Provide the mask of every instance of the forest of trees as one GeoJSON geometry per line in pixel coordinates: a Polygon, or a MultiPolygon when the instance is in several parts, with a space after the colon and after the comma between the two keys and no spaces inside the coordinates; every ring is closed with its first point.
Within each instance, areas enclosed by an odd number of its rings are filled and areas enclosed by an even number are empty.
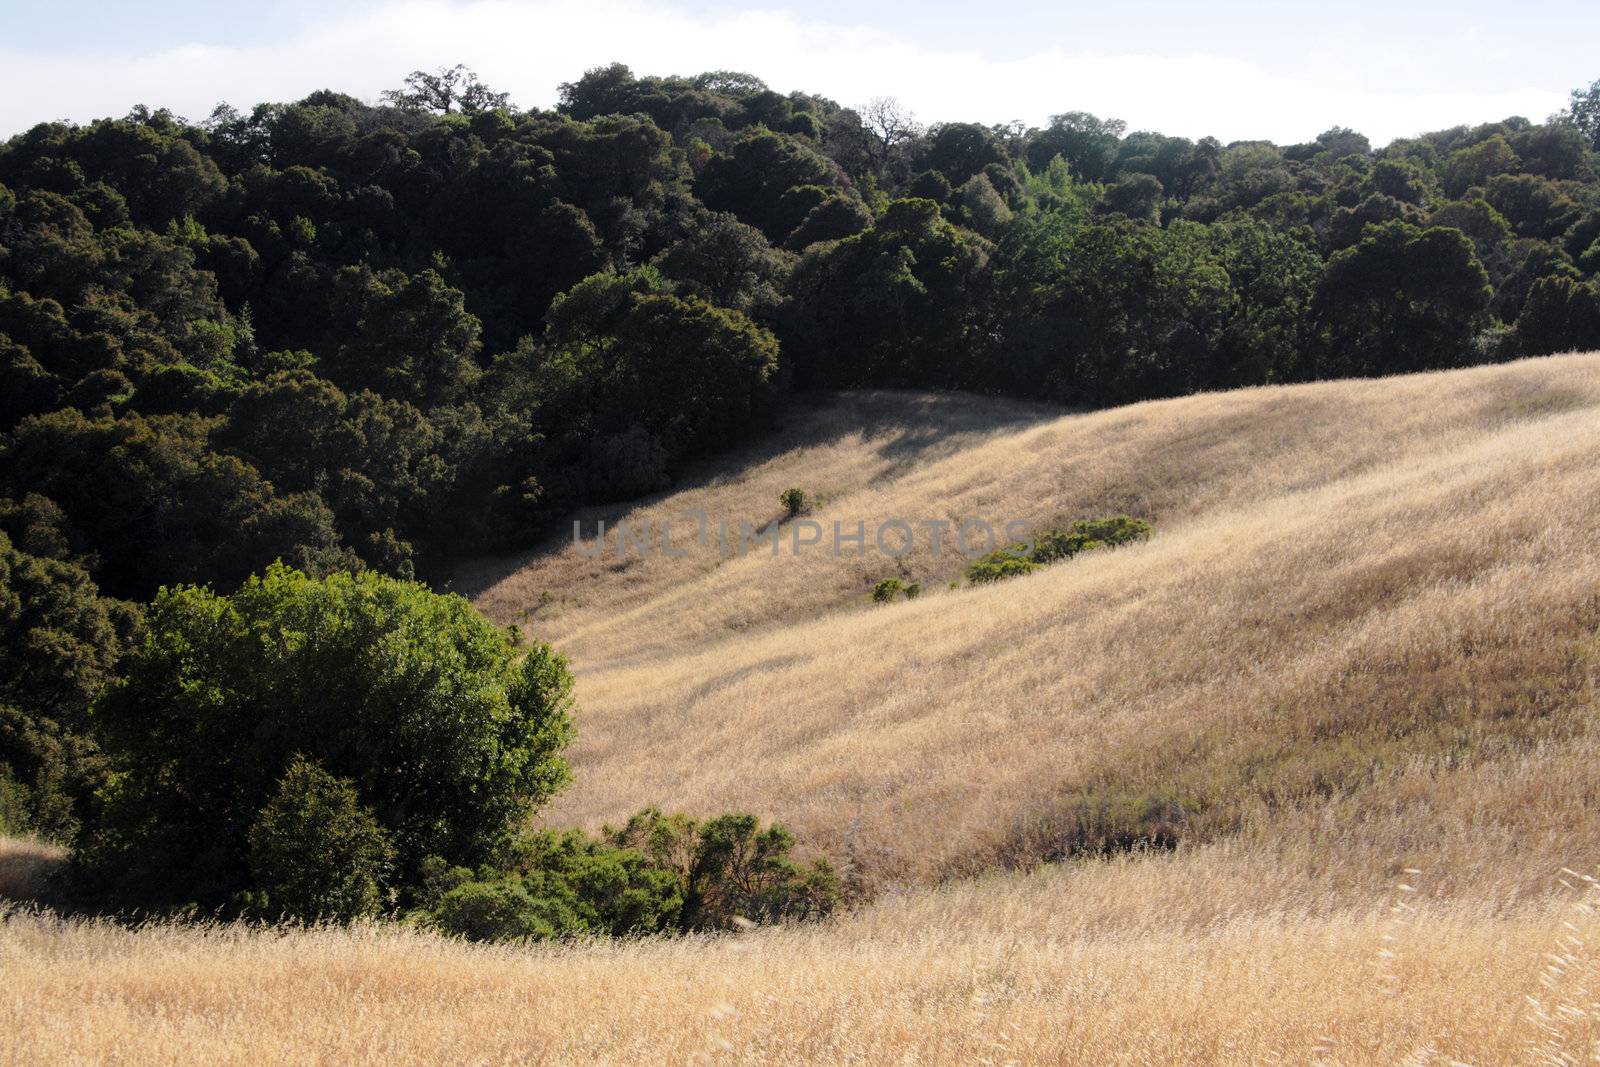
{"type": "Polygon", "coordinates": [[[890,99],[854,109],[805,93],[779,94],[748,73],[642,78],[615,64],[563,86],[556,110],[518,109],[463,68],[415,74],[377,106],[331,91],[191,122],[149,109],[83,126],[43,123],[0,146],[0,820],[54,828],[80,825],[105,770],[88,711],[141,633],[144,608],[162,586],[209,585],[225,595],[278,559],[312,577],[358,571],[426,579],[463,554],[528,543],[576,504],[626,499],[668,486],[680,464],[762,430],[791,390],[875,386],[954,388],[1090,407],[1216,388],[1439,368],[1600,345],[1600,82],[1575,94],[1565,114],[1447,130],[1377,148],[1344,127],[1297,145],[1176,138],[1073,111],[1042,127],[921,124],[890,99]]]}

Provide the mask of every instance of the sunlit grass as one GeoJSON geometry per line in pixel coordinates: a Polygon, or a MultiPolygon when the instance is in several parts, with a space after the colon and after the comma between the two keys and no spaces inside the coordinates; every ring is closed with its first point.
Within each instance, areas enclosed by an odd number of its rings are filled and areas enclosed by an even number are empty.
{"type": "MultiPolygon", "coordinates": [[[[581,706],[574,785],[544,816],[553,825],[596,825],[652,804],[702,814],[741,808],[788,823],[808,846],[837,858],[870,901],[827,923],[724,938],[483,948],[390,928],[300,931],[59,923],[16,913],[0,929],[0,1062],[278,1062],[1567,1063],[1587,1061],[1600,1038],[1594,892],[1584,880],[1600,853],[1600,356],[1572,356],[1443,374],[1217,394],[1077,416],[952,397],[862,393],[793,417],[776,444],[696,473],[686,488],[634,510],[636,525],[703,507],[714,520],[773,520],[790,485],[822,498],[819,520],[1024,518],[1042,525],[1122,512],[1155,522],[1149,543],[1080,557],[992,587],[947,589],[966,559],[921,541],[902,569],[821,552],[724,560],[702,546],[681,559],[585,559],[566,549],[477,564],[461,577],[485,609],[572,654],[581,706]],[[1092,842],[1084,812],[1138,812],[1171,812],[1177,848],[1038,866],[1092,842]],[[871,583],[889,575],[923,583],[917,600],[872,606],[871,583]]],[[[0,889],[23,884],[60,855],[0,842],[0,889]]]]}

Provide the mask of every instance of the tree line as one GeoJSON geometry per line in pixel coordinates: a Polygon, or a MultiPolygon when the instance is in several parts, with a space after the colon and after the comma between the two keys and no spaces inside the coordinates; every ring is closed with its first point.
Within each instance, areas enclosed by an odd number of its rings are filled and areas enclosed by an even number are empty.
{"type": "Polygon", "coordinates": [[[1038,127],[920,122],[890,99],[851,109],[810,93],[777,93],[749,73],[643,78],[616,64],[564,84],[556,109],[519,109],[463,68],[417,73],[375,105],[332,91],[189,121],[149,108],[85,125],[43,123],[0,146],[0,820],[68,826],[81,822],[104,771],[88,709],[147,635],[144,606],[165,586],[235,590],[278,559],[312,577],[364,571],[425,579],[461,553],[526,543],[576,504],[626,499],[664,488],[682,463],[761,431],[791,390],[873,386],[957,388],[1089,407],[1225,387],[1449,367],[1600,344],[1600,81],[1544,123],[1515,118],[1398,141],[1379,149],[1345,127],[1296,145],[1171,137],[1076,111],[1038,127]]]}

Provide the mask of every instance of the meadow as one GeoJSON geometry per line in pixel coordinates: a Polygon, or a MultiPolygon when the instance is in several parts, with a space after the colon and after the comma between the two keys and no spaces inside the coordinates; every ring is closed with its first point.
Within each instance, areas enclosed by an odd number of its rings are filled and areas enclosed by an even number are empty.
{"type": "MultiPolygon", "coordinates": [[[[694,508],[737,523],[778,521],[783,489],[804,488],[817,521],[1023,519],[1038,527],[1123,512],[1155,524],[1148,543],[1083,556],[989,587],[954,586],[967,560],[923,536],[901,561],[793,549],[731,557],[690,541],[687,556],[582,557],[564,537],[514,557],[473,561],[454,580],[485,612],[569,653],[578,680],[574,784],[541,814],[549,825],[598,827],[650,804],[697,814],[739,808],[791,825],[806,848],[838,859],[858,903],[827,922],[718,937],[482,947],[382,926],[301,930],[161,923],[130,929],[11,911],[0,926],[0,1062],[337,1062],[1508,1063],[1586,1063],[1600,1043],[1594,873],[1600,866],[1600,417],[1600,355],[1573,355],[1418,376],[1243,390],[1078,414],[942,394],[848,393],[795,408],[776,438],[691,472],[674,492],[579,518],[683,523],[694,508]],[[872,583],[890,575],[922,584],[916,600],[872,604],[872,583]]],[[[13,894],[61,855],[15,841],[0,847],[0,892],[13,894]]]]}

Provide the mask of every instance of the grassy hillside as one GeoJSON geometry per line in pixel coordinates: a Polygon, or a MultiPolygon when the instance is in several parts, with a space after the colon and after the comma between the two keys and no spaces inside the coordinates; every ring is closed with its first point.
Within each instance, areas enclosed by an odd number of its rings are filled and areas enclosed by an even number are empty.
{"type": "MultiPolygon", "coordinates": [[[[465,569],[456,583],[501,621],[515,621],[572,654],[580,686],[574,786],[546,814],[553,824],[599,824],[650,803],[702,813],[742,807],[785,821],[878,896],[832,922],[725,938],[481,949],[391,931],[58,927],[13,914],[0,937],[0,1028],[15,1036],[0,1058],[273,1059],[286,1061],[857,1062],[1575,1062],[1599,1041],[1596,893],[1582,877],[1600,862],[1600,357],[1591,354],[1397,379],[1230,392],[1074,416],[948,396],[856,393],[793,415],[775,443],[694,475],[682,490],[603,517],[774,520],[788,485],[823,497],[816,520],[1023,518],[1040,525],[1124,511],[1154,521],[1154,538],[987,587],[948,589],[965,559],[921,540],[901,570],[882,558],[836,560],[822,550],[725,558],[696,545],[685,558],[584,559],[563,543],[465,569]],[[925,585],[920,599],[874,606],[870,583],[895,573],[925,585]],[[1142,836],[1170,846],[1038,867],[1045,861],[1142,836]]],[[[0,860],[21,872],[52,860],[14,845],[0,860]]]]}
{"type": "Polygon", "coordinates": [[[584,559],[565,545],[482,587],[479,604],[505,621],[518,619],[574,656],[581,705],[575,787],[552,807],[551,820],[595,824],[653,802],[705,812],[743,806],[785,820],[827,852],[849,857],[866,880],[926,880],[1059,855],[1131,820],[1197,843],[1234,838],[1292,854],[1320,877],[1380,882],[1395,865],[1448,864],[1459,879],[1520,885],[1546,876],[1523,867],[1528,853],[1599,863],[1592,733],[1600,598],[1600,357],[1573,356],[1444,374],[1216,394],[1043,420],[1032,410],[983,432],[992,412],[951,424],[948,398],[854,396],[797,428],[798,446],[747,468],[729,468],[626,516],[637,526],[698,507],[715,517],[773,519],[787,483],[824,495],[818,520],[1023,518],[1039,525],[1120,511],[1154,520],[1157,535],[1146,545],[1088,556],[988,588],[945,589],[965,562],[951,543],[935,556],[924,537],[906,560],[837,558],[822,550],[717,559],[713,546],[683,559],[584,559]],[[873,607],[866,596],[874,579],[899,573],[932,591],[914,602],[873,607]],[[866,435],[848,428],[863,409],[883,412],[866,435]],[[893,464],[908,439],[927,455],[893,464]],[[561,599],[541,607],[535,590],[562,589],[561,599]]]}

